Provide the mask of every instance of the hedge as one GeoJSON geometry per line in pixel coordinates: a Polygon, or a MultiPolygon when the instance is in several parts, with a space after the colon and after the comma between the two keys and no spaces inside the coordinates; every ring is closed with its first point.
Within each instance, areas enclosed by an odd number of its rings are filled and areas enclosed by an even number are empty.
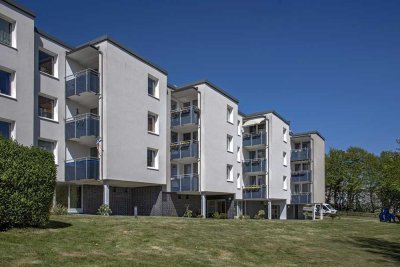
{"type": "Polygon", "coordinates": [[[12,227],[41,226],[48,222],[54,192],[56,184],[56,168],[53,155],[45,150],[35,147],[28,147],[18,144],[17,142],[5,139],[0,136],[0,229],[4,229],[12,227]]]}

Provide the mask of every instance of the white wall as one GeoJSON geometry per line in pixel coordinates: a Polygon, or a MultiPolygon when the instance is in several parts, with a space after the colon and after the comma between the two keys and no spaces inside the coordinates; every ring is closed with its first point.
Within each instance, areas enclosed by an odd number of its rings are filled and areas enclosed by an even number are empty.
{"type": "Polygon", "coordinates": [[[104,109],[103,113],[104,133],[103,139],[104,153],[104,179],[159,184],[166,184],[166,170],[167,166],[166,151],[167,120],[167,79],[166,75],[128,54],[108,41],[104,41],[98,45],[104,55],[103,86],[103,101],[104,109]],[[147,116],[149,111],[159,115],[159,136],[147,133],[147,116]],[[159,165],[158,170],[147,169],[147,147],[158,149],[159,165]],[[157,78],[159,82],[159,100],[147,95],[148,74],[157,78]]]}
{"type": "Polygon", "coordinates": [[[325,203],[325,143],[323,139],[319,135],[315,134],[311,134],[312,139],[313,157],[313,179],[314,177],[313,184],[314,194],[313,198],[315,203],[325,203]]]}
{"type": "Polygon", "coordinates": [[[34,139],[33,131],[34,127],[34,117],[31,115],[35,112],[34,105],[34,29],[34,22],[33,18],[27,16],[16,9],[10,7],[1,2],[0,5],[0,16],[10,19],[16,22],[16,48],[12,48],[0,43],[0,67],[15,72],[16,97],[14,99],[3,96],[0,96],[0,120],[7,120],[15,122],[13,135],[20,144],[29,145],[34,145],[34,139]]]}

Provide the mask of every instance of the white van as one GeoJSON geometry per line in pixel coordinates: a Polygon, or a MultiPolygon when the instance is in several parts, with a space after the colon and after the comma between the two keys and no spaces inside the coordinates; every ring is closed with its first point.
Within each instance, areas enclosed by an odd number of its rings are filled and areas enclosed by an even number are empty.
{"type": "MultiPolygon", "coordinates": [[[[320,213],[320,204],[312,204],[310,205],[306,205],[303,207],[303,211],[306,216],[312,214],[314,207],[315,213],[318,216],[320,213]]],[[[336,214],[337,212],[337,210],[333,208],[330,204],[325,203],[323,204],[322,205],[322,212],[324,216],[329,215],[336,214]]]]}

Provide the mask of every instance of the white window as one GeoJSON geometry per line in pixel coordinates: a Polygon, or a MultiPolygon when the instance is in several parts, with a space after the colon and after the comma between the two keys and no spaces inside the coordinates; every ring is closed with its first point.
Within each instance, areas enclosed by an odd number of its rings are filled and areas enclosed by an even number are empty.
{"type": "Polygon", "coordinates": [[[237,127],[237,133],[240,137],[241,135],[241,122],[242,121],[238,120],[237,127]]]}
{"type": "Polygon", "coordinates": [[[150,133],[159,134],[159,128],[158,115],[150,112],[148,114],[148,132],[150,133]]]}
{"type": "Polygon", "coordinates": [[[237,162],[241,162],[241,149],[238,145],[237,150],[237,162]]]}
{"type": "Polygon", "coordinates": [[[229,152],[233,152],[233,137],[229,135],[227,135],[227,151],[229,152]]]}
{"type": "Polygon", "coordinates": [[[287,153],[285,152],[283,152],[283,165],[286,166],[287,166],[287,153]]]}
{"type": "Polygon", "coordinates": [[[38,147],[43,149],[53,154],[54,155],[55,163],[57,163],[58,162],[57,157],[57,142],[55,141],[40,140],[39,138],[38,143],[38,147]]]}
{"type": "Polygon", "coordinates": [[[283,190],[287,190],[288,186],[287,180],[287,176],[283,176],[283,190]]]}
{"type": "Polygon", "coordinates": [[[9,96],[15,98],[16,96],[15,75],[16,77],[15,72],[8,69],[0,66],[0,95],[4,95],[9,96]]]}
{"type": "Polygon", "coordinates": [[[237,189],[241,189],[241,174],[239,173],[237,173],[237,189]]]}
{"type": "Polygon", "coordinates": [[[151,169],[158,169],[158,150],[150,148],[148,148],[147,151],[147,167],[151,169]]]}
{"type": "Polygon", "coordinates": [[[57,67],[57,58],[56,54],[47,51],[41,50],[39,50],[39,71],[46,74],[56,77],[58,77],[57,67]]]}
{"type": "Polygon", "coordinates": [[[155,77],[149,76],[148,77],[148,95],[152,96],[156,98],[159,98],[159,90],[158,81],[155,77]]]}
{"type": "Polygon", "coordinates": [[[16,48],[16,42],[15,21],[14,23],[11,19],[7,19],[3,17],[0,17],[0,43],[5,45],[8,46],[16,48]]]}
{"type": "Polygon", "coordinates": [[[229,106],[227,106],[227,120],[228,122],[233,124],[233,108],[229,106]]]}
{"type": "Polygon", "coordinates": [[[57,107],[57,100],[40,95],[38,97],[38,113],[39,117],[45,118],[57,121],[58,117],[57,110],[56,105],[57,107]]]}
{"type": "Polygon", "coordinates": [[[286,142],[287,142],[287,138],[288,140],[287,135],[287,129],[285,128],[283,128],[283,141],[286,142]]]}
{"type": "Polygon", "coordinates": [[[233,181],[233,166],[231,165],[227,165],[226,170],[226,177],[227,181],[233,181]]]}

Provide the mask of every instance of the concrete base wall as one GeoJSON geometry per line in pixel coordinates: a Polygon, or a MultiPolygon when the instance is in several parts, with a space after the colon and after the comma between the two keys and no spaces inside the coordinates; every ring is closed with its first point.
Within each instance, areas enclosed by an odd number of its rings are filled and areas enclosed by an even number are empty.
{"type": "Polygon", "coordinates": [[[103,201],[103,186],[85,185],[83,187],[83,213],[88,214],[96,214],[100,206],[102,205],[103,201]]]}
{"type": "Polygon", "coordinates": [[[180,217],[183,216],[187,208],[193,212],[193,216],[201,215],[201,197],[198,195],[179,195],[175,193],[162,192],[162,216],[176,216],[180,217]]]}

